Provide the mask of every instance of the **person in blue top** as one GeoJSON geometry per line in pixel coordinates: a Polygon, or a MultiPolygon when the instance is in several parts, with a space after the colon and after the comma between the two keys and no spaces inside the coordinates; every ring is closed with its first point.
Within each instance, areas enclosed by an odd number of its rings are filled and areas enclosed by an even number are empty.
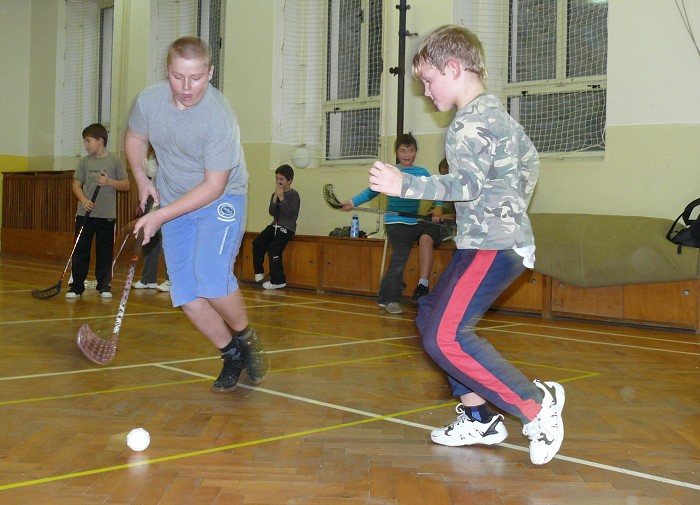
{"type": "MultiPolygon", "coordinates": [[[[403,274],[413,243],[418,241],[421,254],[420,282],[415,292],[427,293],[429,271],[433,261],[432,249],[441,242],[440,227],[431,222],[397,215],[387,214],[385,217],[386,231],[391,251],[391,258],[386,272],[381,282],[377,300],[380,307],[384,307],[390,314],[399,314],[403,312],[400,305],[403,289],[403,274]],[[423,265],[427,265],[427,272],[424,271],[423,265]]],[[[417,154],[417,141],[410,132],[397,137],[394,145],[398,168],[404,173],[417,177],[430,175],[426,169],[413,164],[417,154]]],[[[389,196],[387,211],[416,214],[420,204],[419,200],[389,196]]],[[[348,211],[378,196],[380,192],[372,191],[369,187],[343,204],[342,210],[348,211]]],[[[437,200],[433,206],[440,207],[443,203],[437,200]]]]}

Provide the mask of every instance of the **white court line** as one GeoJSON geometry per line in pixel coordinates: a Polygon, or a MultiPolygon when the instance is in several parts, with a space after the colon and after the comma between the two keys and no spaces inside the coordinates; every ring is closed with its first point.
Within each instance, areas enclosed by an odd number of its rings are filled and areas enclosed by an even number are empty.
{"type": "MultiPolygon", "coordinates": [[[[634,336],[622,333],[616,333],[605,331],[590,330],[575,328],[569,328],[561,326],[547,325],[534,322],[526,322],[521,324],[542,328],[562,330],[627,338],[636,340],[638,339],[658,341],[666,343],[680,343],[700,346],[700,342],[683,341],[660,339],[654,337],[634,336]]],[[[6,266],[14,268],[20,268],[31,269],[31,267],[21,265],[37,265],[37,267],[45,267],[49,272],[54,270],[41,263],[37,263],[26,260],[6,260],[0,260],[0,266],[6,266]]],[[[289,299],[300,299],[312,303],[307,297],[286,293],[265,292],[271,299],[276,297],[280,299],[277,303],[288,303],[289,299]]],[[[373,306],[341,301],[337,300],[327,299],[316,303],[330,303],[365,308],[373,308],[373,306]]],[[[260,294],[259,290],[244,283],[241,286],[241,291],[253,294],[260,294]]],[[[335,293],[323,293],[329,297],[346,297],[351,295],[335,293]]],[[[492,321],[501,322],[486,315],[482,320],[485,322],[492,321]]],[[[127,316],[134,315],[145,315],[151,313],[145,313],[141,314],[127,314],[127,316]]],[[[319,295],[311,290],[309,293],[313,295],[319,295]]],[[[8,292],[21,292],[16,289],[8,292]]],[[[56,319],[56,321],[62,321],[67,319],[56,319]]],[[[416,311],[408,311],[409,315],[416,311]]],[[[76,320],[76,318],[69,318],[68,320],[76,320]]],[[[26,292],[32,292],[29,288],[26,292]]],[[[532,317],[539,317],[536,314],[532,317]]],[[[1,322],[0,324],[10,324],[1,322]]],[[[654,329],[651,326],[649,330],[654,329]]]]}
{"type": "MultiPolygon", "coordinates": [[[[700,346],[700,341],[680,340],[671,340],[640,335],[632,335],[616,332],[594,330],[579,328],[573,328],[562,325],[549,325],[534,321],[524,321],[513,322],[500,320],[492,313],[488,313],[480,320],[483,322],[493,322],[505,324],[516,325],[533,326],[539,328],[570,331],[580,333],[618,337],[635,340],[645,340],[658,341],[664,343],[676,343],[700,346]]],[[[361,308],[376,308],[375,306],[328,299],[322,302],[327,303],[349,306],[361,308]]],[[[653,330],[686,333],[681,331],[672,329],[637,326],[631,326],[631,328],[653,331],[653,330]]],[[[308,298],[280,293],[272,296],[277,296],[287,298],[296,298],[308,300],[308,298]]],[[[541,316],[534,314],[520,314],[514,313],[515,316],[519,316],[537,318],[541,321],[541,316]]],[[[601,323],[601,321],[593,321],[582,319],[581,322],[586,323],[601,323]]],[[[362,314],[379,317],[386,317],[386,314],[362,314]]],[[[409,309],[403,313],[410,314],[415,314],[415,310],[409,309]]],[[[687,332],[690,338],[695,338],[695,333],[687,332]]],[[[339,310],[324,308],[324,310],[343,312],[339,310]]],[[[481,327],[478,329],[488,329],[488,327],[481,327]]],[[[339,296],[352,296],[350,295],[336,295],[339,296]]]]}
{"type": "MultiPolygon", "coordinates": [[[[640,335],[631,335],[623,333],[617,333],[608,331],[592,330],[580,328],[570,328],[564,325],[559,326],[525,322],[516,322],[512,324],[518,324],[528,326],[533,326],[539,328],[558,330],[566,330],[574,332],[597,335],[618,337],[639,340],[648,340],[657,341],[665,343],[676,343],[700,346],[700,341],[680,340],[672,340],[655,337],[651,337],[640,335]]],[[[660,328],[640,326],[630,326],[630,328],[652,331],[652,330],[681,333],[681,330],[670,328],[660,328]]],[[[604,324],[606,321],[597,321],[582,319],[579,322],[588,323],[593,323],[604,324]]],[[[493,321],[503,323],[497,319],[493,319],[487,316],[480,320],[486,322],[493,321]]],[[[695,338],[696,334],[689,330],[685,332],[691,338],[695,338]]],[[[533,314],[531,315],[535,317],[540,317],[533,314]]]]}
{"type": "MultiPolygon", "coordinates": [[[[254,302],[263,302],[256,296],[243,297],[254,305],[247,306],[249,309],[271,307],[286,304],[297,306],[305,306],[313,309],[345,313],[347,311],[320,307],[313,307],[313,305],[328,303],[366,309],[376,308],[376,306],[329,299],[323,300],[311,300],[307,297],[282,293],[272,293],[266,295],[272,298],[279,298],[279,300],[271,300],[258,304],[254,302]],[[303,302],[290,302],[290,299],[302,300],[303,302]]],[[[501,323],[509,325],[520,325],[580,333],[624,338],[634,340],[647,340],[665,343],[675,343],[696,346],[700,346],[700,341],[671,340],[616,332],[602,331],[542,324],[537,322],[505,322],[487,315],[480,321],[501,323]]],[[[91,320],[115,317],[112,315],[105,316],[92,316],[84,318],[66,318],[25,320],[0,322],[0,325],[17,324],[25,324],[36,322],[69,321],[91,320]]],[[[182,312],[178,310],[164,308],[162,312],[158,311],[134,313],[127,313],[124,317],[131,317],[158,314],[181,314],[182,312]]],[[[396,317],[385,314],[371,314],[363,313],[363,315],[390,319],[406,319],[402,317],[396,317]]],[[[249,288],[240,290],[244,293],[258,294],[256,289],[249,288]]],[[[329,294],[329,296],[350,296],[339,294],[329,294]]],[[[408,310],[407,314],[415,314],[414,310],[408,310]]],[[[531,333],[527,335],[534,335],[547,338],[545,336],[531,333]]],[[[489,327],[481,327],[478,329],[489,329],[489,327]]],[[[582,342],[589,342],[584,340],[574,340],[582,342]]],[[[639,349],[651,349],[645,347],[639,349]]],[[[607,343],[605,345],[615,345],[607,343]]]]}
{"type": "MultiPolygon", "coordinates": [[[[0,321],[0,326],[5,325],[20,324],[43,323],[70,321],[85,321],[105,319],[115,319],[115,314],[107,314],[105,315],[100,315],[80,317],[72,317],[41,319],[32,319],[5,321],[0,321]]],[[[162,316],[165,315],[185,315],[180,309],[164,308],[156,311],[125,313],[125,317],[132,317],[156,315],[162,316]]],[[[263,308],[279,306],[279,302],[272,304],[247,305],[247,309],[258,308],[263,308]]],[[[319,302],[308,302],[311,303],[326,303],[319,300],[319,302]]],[[[309,304],[294,304],[294,306],[305,305],[309,304]]],[[[134,303],[137,303],[134,299],[134,303]]]]}
{"type": "MultiPolygon", "coordinates": [[[[240,383],[238,387],[268,394],[296,401],[351,413],[370,418],[380,418],[385,421],[431,431],[437,428],[432,426],[417,423],[402,419],[390,417],[370,412],[290,394],[240,383]]],[[[695,490],[700,490],[700,485],[673,479],[666,478],[654,475],[572,457],[557,454],[554,458],[572,463],[653,481],[695,490]]],[[[529,448],[507,443],[501,443],[497,445],[529,454],[529,448]]],[[[214,378],[214,377],[171,367],[166,367],[170,370],[202,378],[214,378]]]]}
{"type": "MultiPolygon", "coordinates": [[[[533,321],[506,322],[499,320],[497,315],[492,312],[487,314],[480,320],[483,322],[491,322],[530,326],[549,329],[570,331],[580,333],[618,337],[636,340],[646,340],[657,341],[665,343],[676,343],[700,346],[700,341],[678,340],[671,340],[640,335],[631,335],[624,333],[577,328],[573,328],[562,325],[549,325],[534,321],[535,318],[542,322],[541,316],[534,314],[522,314],[512,313],[516,316],[527,317],[533,318],[533,321]]],[[[687,333],[690,338],[695,338],[695,334],[689,331],[685,332],[668,328],[645,327],[646,326],[630,326],[631,328],[652,331],[663,331],[683,333],[687,333]]],[[[322,302],[361,308],[376,308],[375,306],[342,301],[338,300],[327,299],[322,302]]],[[[275,296],[287,298],[296,298],[307,300],[309,298],[280,293],[270,296],[275,296]]],[[[584,323],[604,323],[604,321],[594,321],[582,319],[580,321],[584,323]]],[[[328,294],[334,296],[350,296],[352,295],[332,294],[328,294]]],[[[415,313],[415,310],[409,310],[405,313],[411,314],[415,313]]],[[[375,314],[379,317],[383,314],[375,314]]]]}
{"type": "MultiPolygon", "coordinates": [[[[656,352],[660,352],[694,356],[700,356],[700,352],[694,352],[682,351],[659,348],[648,347],[636,345],[615,343],[611,342],[596,341],[592,341],[567,337],[548,335],[544,335],[526,332],[509,330],[508,333],[513,334],[539,337],[548,339],[574,342],[588,344],[592,344],[604,346],[609,346],[623,348],[629,348],[637,350],[648,350],[656,352]]],[[[493,328],[479,328],[480,331],[490,330],[493,328]]],[[[505,332],[505,330],[497,329],[497,328],[492,331],[499,332],[505,332]]]]}
{"type": "MultiPolygon", "coordinates": [[[[0,378],[0,381],[15,380],[81,373],[86,373],[154,366],[176,372],[203,378],[213,378],[211,376],[170,366],[172,364],[218,359],[218,357],[205,357],[185,360],[89,369],[71,371],[0,378]]],[[[700,486],[693,484],[593,462],[561,455],[554,456],[561,460],[645,479],[697,490],[700,490],[700,486]]],[[[257,387],[240,384],[239,387],[262,392],[294,400],[358,414],[369,418],[384,417],[377,414],[323,402],[257,387]]],[[[334,347],[372,343],[380,343],[384,341],[415,338],[415,335],[402,337],[393,337],[376,340],[366,340],[316,346],[311,348],[334,347]]],[[[365,308],[372,308],[371,306],[333,301],[319,301],[309,300],[302,297],[295,297],[306,300],[303,304],[313,309],[335,312],[347,312],[338,310],[319,307],[310,307],[316,303],[333,303],[365,308]]],[[[48,322],[110,318],[114,317],[110,315],[81,318],[69,318],[4,322],[0,324],[48,322]]],[[[617,345],[624,347],[637,348],[636,346],[598,342],[520,332],[522,334],[531,336],[576,341],[588,344],[617,345]]],[[[388,421],[431,431],[434,427],[395,418],[384,418],[388,421]]],[[[131,316],[181,314],[181,311],[165,309],[158,311],[128,314],[131,316]]],[[[569,329],[573,331],[618,336],[629,338],[647,338],[645,337],[632,337],[628,335],[577,329],[569,329]]],[[[557,326],[548,326],[528,323],[505,323],[509,327],[522,325],[551,328],[559,330],[568,329],[557,326]]],[[[528,452],[527,448],[511,444],[505,443],[500,445],[517,451],[528,452]]],[[[297,348],[270,352],[270,353],[289,352],[301,350],[306,348],[297,348]]],[[[272,301],[269,306],[278,305],[286,300],[272,301]]],[[[483,330],[503,331],[498,328],[490,327],[483,330]]],[[[388,317],[382,314],[366,314],[378,317],[388,317]]],[[[656,351],[661,349],[641,348],[656,351]]]]}
{"type": "MultiPolygon", "coordinates": [[[[16,376],[0,377],[0,382],[5,381],[41,378],[108,371],[152,367],[157,367],[166,368],[170,365],[177,364],[191,363],[212,360],[220,360],[220,356],[206,356],[208,357],[192,358],[160,362],[156,362],[126,365],[74,370],[55,372],[50,372],[39,374],[32,374],[16,376]]],[[[380,339],[368,340],[360,340],[304,347],[291,348],[269,351],[265,351],[269,355],[320,349],[338,347],[388,342],[396,340],[409,339],[415,339],[416,335],[407,335],[409,336],[389,337],[380,339]]],[[[180,371],[182,369],[173,369],[180,371]]],[[[207,375],[203,377],[211,377],[207,375]]]]}
{"type": "MultiPolygon", "coordinates": [[[[605,346],[682,355],[699,356],[700,352],[693,352],[681,351],[612,342],[596,341],[576,338],[515,331],[511,329],[506,332],[513,334],[525,335],[537,338],[575,342],[595,346],[605,346]]],[[[104,319],[114,319],[113,315],[97,316],[43,319],[8,321],[0,322],[0,326],[15,324],[21,324],[68,321],[84,321],[104,319]]],[[[182,315],[182,311],[170,309],[164,309],[160,311],[143,312],[126,314],[126,317],[132,317],[154,315],[182,315]]],[[[591,333],[599,335],[616,336],[633,339],[638,338],[621,334],[616,334],[556,327],[547,327],[554,329],[568,331],[591,333]]],[[[310,309],[331,312],[347,314],[347,311],[314,306],[310,304],[327,302],[320,302],[308,301],[304,306],[310,309]]],[[[499,327],[513,328],[519,326],[539,326],[528,323],[497,321],[504,323],[499,327]]],[[[395,319],[404,320],[405,318],[379,314],[362,314],[366,316],[387,319],[395,319]]],[[[503,332],[507,331],[491,325],[490,327],[477,327],[478,331],[488,331],[503,332]]],[[[248,305],[249,310],[255,308],[263,308],[280,304],[248,305]]],[[[657,340],[663,343],[672,343],[685,344],[690,342],[678,341],[671,341],[648,338],[652,340],[657,340]]],[[[298,306],[303,304],[293,304],[298,306]]],[[[645,336],[640,338],[647,339],[645,336]]]]}
{"type": "MultiPolygon", "coordinates": [[[[532,326],[558,330],[587,333],[598,335],[613,336],[622,337],[632,339],[638,339],[658,341],[662,343],[674,343],[681,344],[700,345],[700,342],[692,342],[660,339],[651,337],[639,337],[616,333],[599,332],[591,330],[581,330],[573,328],[539,325],[530,323],[501,321],[483,318],[481,321],[493,321],[501,324],[498,326],[489,326],[477,327],[477,331],[485,331],[489,330],[500,331],[498,327],[532,326]]],[[[669,350],[626,344],[619,344],[611,342],[606,342],[594,341],[569,337],[562,337],[524,332],[512,332],[519,334],[548,339],[563,340],[595,345],[596,344],[643,350],[648,350],[682,354],[697,355],[698,353],[669,350]]],[[[309,307],[310,309],[317,310],[343,313],[347,313],[347,311],[322,307],[309,307]]],[[[384,314],[362,314],[366,316],[393,319],[406,319],[401,317],[391,317],[384,314]]],[[[345,305],[354,305],[347,303],[342,303],[345,305]]],[[[336,303],[332,301],[328,303],[336,303]]]]}

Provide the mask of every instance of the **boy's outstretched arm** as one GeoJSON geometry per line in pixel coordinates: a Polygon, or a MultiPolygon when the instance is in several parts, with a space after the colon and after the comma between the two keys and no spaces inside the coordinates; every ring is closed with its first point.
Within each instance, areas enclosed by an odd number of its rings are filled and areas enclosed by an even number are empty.
{"type": "Polygon", "coordinates": [[[372,190],[391,196],[401,196],[402,185],[404,174],[398,168],[380,161],[376,161],[369,170],[369,185],[372,190]]]}

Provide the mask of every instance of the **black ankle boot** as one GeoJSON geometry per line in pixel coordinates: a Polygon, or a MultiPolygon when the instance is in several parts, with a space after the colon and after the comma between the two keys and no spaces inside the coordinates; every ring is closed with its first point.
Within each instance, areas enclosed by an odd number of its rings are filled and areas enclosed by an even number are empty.
{"type": "Polygon", "coordinates": [[[218,377],[211,387],[211,391],[222,393],[231,392],[236,388],[241,372],[245,366],[243,356],[241,350],[242,345],[238,345],[235,349],[230,350],[222,355],[223,367],[218,377]]]}
{"type": "Polygon", "coordinates": [[[244,365],[246,369],[250,382],[254,385],[258,385],[263,382],[270,368],[270,364],[267,356],[262,346],[262,342],[258,337],[254,329],[252,329],[242,338],[237,341],[241,344],[241,352],[243,356],[244,365]]]}

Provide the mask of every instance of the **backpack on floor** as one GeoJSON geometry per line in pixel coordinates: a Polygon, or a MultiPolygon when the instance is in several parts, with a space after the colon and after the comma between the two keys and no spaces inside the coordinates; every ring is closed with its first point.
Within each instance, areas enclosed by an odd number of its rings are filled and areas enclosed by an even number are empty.
{"type": "Polygon", "coordinates": [[[691,215],[696,207],[700,207],[700,197],[689,203],[678,217],[670,228],[666,235],[667,239],[678,246],[678,254],[680,254],[682,246],[686,246],[700,248],[700,218],[691,219],[691,215]],[[684,226],[676,230],[676,226],[682,218],[684,226]]]}

